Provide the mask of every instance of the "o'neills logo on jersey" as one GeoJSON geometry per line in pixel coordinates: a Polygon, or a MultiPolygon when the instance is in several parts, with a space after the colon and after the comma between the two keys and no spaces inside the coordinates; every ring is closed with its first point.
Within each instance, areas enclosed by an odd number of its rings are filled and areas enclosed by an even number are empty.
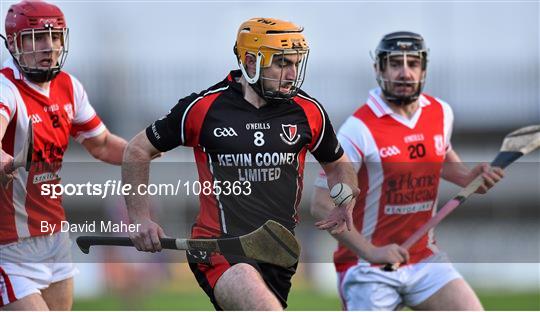
{"type": "Polygon", "coordinates": [[[440,156],[444,156],[445,154],[445,149],[443,137],[442,135],[435,135],[434,138],[435,147],[436,151],[436,155],[440,156]]]}
{"type": "Polygon", "coordinates": [[[391,157],[392,156],[396,156],[400,154],[401,152],[397,146],[393,145],[392,146],[384,147],[379,150],[379,154],[381,158],[391,157]]]}
{"type": "Polygon", "coordinates": [[[267,123],[247,123],[246,126],[246,130],[269,130],[271,127],[269,122],[265,122],[267,123]]]}
{"type": "Polygon", "coordinates": [[[297,131],[297,125],[293,125],[289,124],[285,125],[286,124],[282,124],[282,132],[284,132],[280,134],[281,139],[287,144],[292,145],[296,144],[299,140],[300,136],[297,131]]]}
{"type": "Polygon", "coordinates": [[[425,140],[424,139],[424,135],[421,133],[417,134],[415,134],[409,135],[404,137],[404,142],[407,143],[411,143],[421,141],[425,140]]]}
{"type": "Polygon", "coordinates": [[[215,128],[213,132],[214,136],[217,137],[227,137],[238,136],[238,135],[232,127],[224,127],[222,128],[215,128]]]}
{"type": "Polygon", "coordinates": [[[59,110],[59,105],[57,104],[52,104],[48,106],[44,106],[43,108],[44,112],[55,112],[59,110]]]}

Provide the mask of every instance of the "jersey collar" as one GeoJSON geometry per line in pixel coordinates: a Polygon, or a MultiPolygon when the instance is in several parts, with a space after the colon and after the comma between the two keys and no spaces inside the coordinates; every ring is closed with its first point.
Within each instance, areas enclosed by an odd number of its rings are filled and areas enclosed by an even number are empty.
{"type": "Polygon", "coordinates": [[[13,72],[14,78],[17,80],[24,80],[24,76],[22,74],[19,70],[19,69],[16,65],[12,57],[10,57],[4,61],[3,66],[5,68],[10,68],[13,72]]]}
{"type": "MultiPolygon", "coordinates": [[[[371,90],[370,90],[368,98],[366,102],[375,115],[379,118],[388,115],[393,115],[395,114],[386,102],[381,97],[382,92],[380,88],[376,88],[371,90]]],[[[419,97],[419,104],[420,108],[424,107],[431,104],[429,100],[422,94],[419,97]]]]}
{"type": "Polygon", "coordinates": [[[226,78],[227,83],[231,86],[232,89],[243,94],[242,87],[242,85],[237,81],[242,75],[241,71],[239,70],[232,70],[226,78]]]}
{"type": "Polygon", "coordinates": [[[3,67],[11,69],[13,71],[13,75],[16,80],[20,80],[22,81],[28,86],[40,94],[46,97],[49,97],[50,93],[50,85],[49,83],[49,88],[43,89],[45,88],[42,88],[36,84],[26,79],[15,63],[13,59],[14,58],[7,58],[3,64],[3,67]]]}

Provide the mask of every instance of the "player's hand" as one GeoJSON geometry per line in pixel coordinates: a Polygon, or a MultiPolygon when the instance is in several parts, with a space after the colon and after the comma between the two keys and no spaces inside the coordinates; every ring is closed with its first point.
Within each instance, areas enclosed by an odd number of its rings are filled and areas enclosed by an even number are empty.
{"type": "Polygon", "coordinates": [[[13,157],[10,155],[1,150],[0,151],[1,158],[0,165],[0,185],[5,188],[7,188],[14,178],[16,173],[10,168],[13,168],[13,157]]]}
{"type": "Polygon", "coordinates": [[[320,221],[315,223],[316,227],[321,230],[329,230],[331,234],[340,234],[346,230],[351,231],[353,224],[352,213],[355,203],[354,197],[349,203],[335,207],[326,218],[320,221]]]}
{"type": "Polygon", "coordinates": [[[134,245],[139,251],[143,251],[152,252],[161,251],[162,247],[160,242],[160,238],[166,237],[166,236],[162,228],[155,222],[148,218],[143,218],[145,219],[132,220],[131,224],[136,224],[139,231],[137,232],[130,233],[129,236],[134,245]]]}
{"type": "Polygon", "coordinates": [[[496,167],[492,167],[488,164],[484,163],[476,166],[472,169],[469,175],[469,183],[473,181],[477,176],[481,175],[483,179],[484,183],[476,191],[475,193],[484,194],[498,182],[504,177],[504,170],[500,168],[496,167]]]}
{"type": "Polygon", "coordinates": [[[374,264],[400,263],[398,264],[409,262],[409,254],[407,250],[396,244],[391,244],[386,246],[378,247],[373,246],[369,252],[364,256],[367,261],[374,264]]]}

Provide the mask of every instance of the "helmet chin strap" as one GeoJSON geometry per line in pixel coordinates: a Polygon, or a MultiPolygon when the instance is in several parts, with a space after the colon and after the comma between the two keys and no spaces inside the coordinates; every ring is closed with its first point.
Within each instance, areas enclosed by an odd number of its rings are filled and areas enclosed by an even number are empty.
{"type": "Polygon", "coordinates": [[[257,53],[256,62],[255,75],[252,77],[250,77],[245,68],[244,64],[243,64],[241,59],[239,59],[239,66],[242,73],[247,82],[251,85],[255,84],[259,79],[260,75],[261,67],[261,62],[262,54],[263,53],[259,52],[257,53]]]}
{"type": "Polygon", "coordinates": [[[50,68],[52,69],[44,70],[37,69],[29,70],[21,70],[23,74],[26,78],[32,82],[37,83],[42,83],[47,82],[52,80],[60,73],[60,69],[58,68],[50,68]]]}

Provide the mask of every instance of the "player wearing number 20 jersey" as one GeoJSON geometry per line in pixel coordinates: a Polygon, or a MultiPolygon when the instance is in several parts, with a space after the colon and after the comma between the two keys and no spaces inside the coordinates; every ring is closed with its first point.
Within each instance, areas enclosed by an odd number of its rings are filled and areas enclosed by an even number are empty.
{"type": "MultiPolygon", "coordinates": [[[[450,136],[452,131],[453,115],[450,106],[444,102],[426,94],[421,94],[419,98],[419,108],[412,119],[408,120],[394,113],[380,96],[380,88],[371,91],[366,104],[359,108],[344,124],[338,132],[338,137],[344,149],[358,171],[359,187],[364,191],[358,198],[353,217],[356,227],[363,236],[376,246],[382,246],[393,243],[402,243],[421,226],[430,219],[436,206],[440,175],[445,154],[451,149],[450,136]]],[[[416,263],[432,255],[436,248],[431,232],[409,249],[411,259],[409,263],[416,263]]],[[[341,244],[334,255],[337,272],[344,272],[350,267],[357,264],[360,258],[341,244]]]]}
{"type": "Polygon", "coordinates": [[[201,184],[205,181],[218,182],[222,192],[212,191],[210,195],[200,194],[200,212],[193,230],[193,237],[218,237],[224,234],[236,236],[245,234],[255,229],[270,219],[276,220],[292,231],[297,221],[297,208],[299,204],[303,185],[302,179],[306,154],[308,150],[321,162],[332,162],[341,157],[343,152],[336,138],[331,124],[321,105],[302,91],[289,101],[281,104],[269,104],[258,109],[244,99],[241,86],[237,81],[242,73],[238,70],[230,73],[226,79],[205,91],[181,99],[166,117],[155,122],[145,130],[148,138],[159,151],[168,151],[180,145],[193,146],[201,184]],[[229,188],[234,191],[233,184],[241,193],[224,195],[229,188]]]}
{"type": "MultiPolygon", "coordinates": [[[[480,310],[481,305],[474,292],[448,261],[443,253],[437,250],[432,231],[425,235],[407,250],[400,245],[431,219],[436,210],[439,181],[441,177],[460,186],[466,186],[481,173],[485,183],[476,192],[484,192],[502,177],[502,171],[482,164],[470,169],[463,164],[455,151],[451,148],[450,139],[452,131],[453,115],[449,105],[422,92],[425,81],[428,58],[428,50],[421,35],[406,31],[399,31],[384,35],[374,53],[374,67],[379,87],[369,93],[368,101],[350,117],[341,128],[338,135],[346,153],[355,165],[361,194],[357,199],[354,215],[355,230],[335,237],[341,242],[334,258],[339,281],[339,289],[345,308],[353,310],[394,310],[405,304],[415,310],[480,310]],[[404,264],[395,272],[387,272],[380,269],[378,264],[397,263],[404,264]]],[[[324,185],[324,174],[317,182],[312,211],[328,210],[329,194],[324,185]]]]}

